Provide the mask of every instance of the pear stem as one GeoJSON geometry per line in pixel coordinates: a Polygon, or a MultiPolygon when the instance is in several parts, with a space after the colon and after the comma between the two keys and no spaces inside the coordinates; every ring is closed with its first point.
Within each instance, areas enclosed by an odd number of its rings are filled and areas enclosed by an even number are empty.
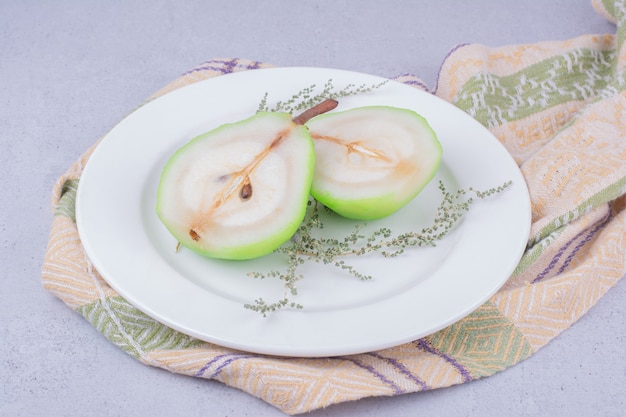
{"type": "Polygon", "coordinates": [[[298,125],[303,125],[307,122],[314,117],[327,112],[334,109],[338,104],[337,100],[331,99],[326,99],[326,100],[305,111],[299,115],[293,118],[293,122],[298,125]]]}

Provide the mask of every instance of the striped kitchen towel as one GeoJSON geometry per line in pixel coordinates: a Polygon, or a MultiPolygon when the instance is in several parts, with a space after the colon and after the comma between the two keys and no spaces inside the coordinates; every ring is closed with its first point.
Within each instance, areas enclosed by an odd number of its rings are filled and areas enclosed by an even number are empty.
{"type": "MultiPolygon", "coordinates": [[[[626,1],[598,0],[593,3],[599,13],[616,23],[616,34],[586,35],[565,41],[492,48],[480,45],[463,45],[453,49],[442,65],[435,94],[459,107],[488,127],[516,159],[527,181],[532,201],[532,229],[526,252],[514,273],[500,291],[466,318],[428,337],[381,351],[334,358],[280,358],[237,351],[200,341],[171,329],[139,312],[106,284],[87,258],[77,232],[74,213],[76,189],[92,146],[59,180],[53,189],[52,202],[55,214],[42,272],[43,286],[92,323],[105,337],[141,362],[177,373],[219,381],[252,394],[292,415],[338,403],[373,396],[389,396],[450,386],[489,376],[524,360],[581,318],[626,272],[626,50],[625,45],[626,1]]],[[[268,65],[241,59],[214,59],[194,68],[157,93],[154,97],[197,81],[236,71],[250,70],[268,65]]],[[[423,84],[410,74],[395,79],[423,89],[423,84]]]]}

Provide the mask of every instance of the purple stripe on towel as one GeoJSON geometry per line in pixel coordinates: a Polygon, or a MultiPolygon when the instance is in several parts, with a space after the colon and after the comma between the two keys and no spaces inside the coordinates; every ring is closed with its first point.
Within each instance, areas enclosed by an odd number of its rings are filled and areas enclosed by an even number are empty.
{"type": "MultiPolygon", "coordinates": [[[[196,72],[207,71],[216,71],[222,74],[228,74],[234,72],[235,68],[240,64],[240,60],[237,58],[229,60],[211,60],[199,65],[196,67],[184,73],[183,75],[188,75],[196,72]]],[[[251,61],[241,68],[248,69],[256,69],[260,68],[261,63],[257,61],[251,61]]]]}
{"type": "Polygon", "coordinates": [[[463,378],[465,383],[466,382],[472,381],[472,377],[469,371],[464,367],[456,360],[443,352],[439,351],[424,339],[420,339],[416,341],[418,347],[428,352],[440,357],[457,369],[463,378]]]}
{"type": "Polygon", "coordinates": [[[392,381],[387,378],[386,376],[379,372],[370,365],[368,365],[357,359],[350,357],[337,357],[337,359],[345,360],[350,362],[361,368],[366,370],[384,383],[392,388],[395,394],[403,394],[405,391],[400,387],[392,381]]]}
{"type": "Polygon", "coordinates": [[[406,85],[413,86],[424,90],[428,92],[431,92],[430,88],[424,83],[415,77],[415,75],[408,73],[403,73],[398,76],[394,77],[394,80],[396,80],[406,85]],[[402,80],[400,79],[404,77],[408,77],[413,78],[415,79],[407,80],[402,80]]]}
{"type": "Polygon", "coordinates": [[[562,273],[569,265],[579,250],[595,236],[597,232],[604,228],[609,221],[612,215],[612,210],[609,209],[609,213],[605,217],[599,221],[596,225],[582,241],[578,243],[572,252],[568,256],[559,270],[558,274],[562,273]]]}
{"type": "Polygon", "coordinates": [[[405,367],[403,364],[392,358],[384,357],[376,353],[371,352],[369,355],[386,362],[393,366],[397,370],[403,375],[409,379],[422,388],[422,390],[426,390],[430,389],[428,385],[405,367]]]}
{"type": "Polygon", "coordinates": [[[550,271],[552,271],[559,261],[562,256],[572,243],[581,236],[584,232],[581,232],[578,234],[559,249],[546,268],[540,273],[536,276],[532,283],[535,283],[540,281],[547,276],[550,271]]]}
{"type": "Polygon", "coordinates": [[[234,361],[243,358],[252,356],[248,354],[225,354],[217,356],[203,366],[194,376],[198,377],[202,377],[207,370],[214,364],[222,359],[227,358],[222,364],[218,366],[208,378],[213,378],[217,376],[221,372],[223,368],[227,366],[234,361]]]}
{"type": "Polygon", "coordinates": [[[440,76],[443,65],[451,55],[459,49],[466,46],[471,45],[468,43],[463,43],[456,46],[450,50],[444,58],[442,62],[442,64],[437,74],[435,86],[435,89],[433,90],[433,94],[436,94],[438,90],[440,76]]]}
{"type": "Polygon", "coordinates": [[[610,212],[595,224],[595,225],[591,230],[587,229],[580,232],[559,249],[547,267],[540,273],[537,276],[532,282],[533,284],[539,282],[547,276],[549,272],[553,270],[558,263],[560,259],[568,248],[584,234],[587,233],[584,239],[579,242],[565,260],[563,264],[558,270],[558,274],[562,273],[569,265],[575,256],[583,246],[591,240],[596,234],[599,231],[607,224],[611,217],[611,212],[610,212]]]}

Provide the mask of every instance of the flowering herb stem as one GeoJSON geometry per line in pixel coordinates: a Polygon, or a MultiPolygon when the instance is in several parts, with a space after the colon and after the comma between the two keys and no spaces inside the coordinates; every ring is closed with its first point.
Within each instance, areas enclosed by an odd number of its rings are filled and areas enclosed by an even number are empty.
{"type": "Polygon", "coordinates": [[[258,312],[265,316],[270,313],[286,307],[301,309],[302,305],[295,302],[290,299],[298,295],[296,283],[305,277],[299,271],[299,267],[307,262],[315,262],[334,266],[361,280],[368,280],[372,277],[361,272],[347,262],[350,257],[356,257],[375,252],[385,258],[395,258],[411,248],[430,246],[436,246],[436,242],[442,239],[452,231],[477,199],[483,199],[501,193],[510,186],[512,182],[507,182],[500,186],[481,191],[470,188],[449,192],[442,181],[438,183],[442,198],[431,225],[419,231],[395,234],[389,229],[384,227],[367,234],[363,232],[365,224],[359,223],[355,224],[351,232],[341,239],[322,236],[316,236],[324,226],[320,216],[320,207],[326,208],[316,201],[310,200],[306,218],[292,239],[275,251],[287,256],[287,267],[283,270],[272,270],[266,273],[256,272],[248,273],[250,277],[262,279],[267,278],[275,278],[283,281],[284,291],[283,297],[273,302],[268,302],[261,298],[257,299],[251,304],[244,304],[245,308],[258,312]]]}
{"type": "Polygon", "coordinates": [[[329,99],[334,99],[366,93],[378,88],[387,83],[386,80],[374,85],[369,85],[363,84],[361,85],[349,84],[340,89],[336,89],[332,79],[328,79],[324,85],[321,91],[315,91],[318,89],[316,84],[312,84],[296,93],[287,100],[279,101],[271,108],[268,104],[268,93],[266,93],[258,107],[257,111],[278,112],[284,112],[292,114],[309,109],[322,102],[329,99]]]}

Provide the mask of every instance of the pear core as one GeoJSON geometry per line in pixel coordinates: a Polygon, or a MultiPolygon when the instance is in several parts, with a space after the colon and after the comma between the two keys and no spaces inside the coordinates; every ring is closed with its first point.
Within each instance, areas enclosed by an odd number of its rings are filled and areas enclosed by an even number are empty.
{"type": "Polygon", "coordinates": [[[314,170],[315,156],[313,144],[307,129],[294,123],[288,113],[261,112],[238,123],[226,124],[194,138],[174,153],[163,169],[158,189],[156,212],[161,221],[180,244],[204,256],[226,259],[252,259],[272,252],[291,237],[300,225],[305,215],[314,170]]]}

